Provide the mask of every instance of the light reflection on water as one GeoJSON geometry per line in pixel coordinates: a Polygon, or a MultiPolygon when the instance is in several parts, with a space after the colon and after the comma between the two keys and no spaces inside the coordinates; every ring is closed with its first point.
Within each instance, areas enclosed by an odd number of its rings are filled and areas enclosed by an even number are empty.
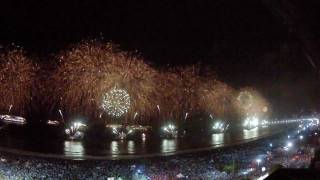
{"type": "Polygon", "coordinates": [[[127,150],[128,154],[134,154],[136,152],[135,149],[135,142],[133,140],[129,140],[131,141],[128,141],[127,146],[127,150]]]}
{"type": "Polygon", "coordinates": [[[177,150],[177,139],[163,139],[161,145],[161,153],[166,153],[173,152],[177,150]]]}
{"type": "Polygon", "coordinates": [[[120,153],[119,150],[119,142],[117,141],[111,141],[110,149],[110,153],[113,155],[119,154],[120,153]]]}
{"type": "Polygon", "coordinates": [[[131,140],[127,141],[119,141],[113,140],[115,141],[111,141],[110,144],[109,150],[112,155],[116,157],[118,155],[125,152],[126,153],[131,154],[135,154],[136,152],[136,145],[135,141],[131,140]]]}
{"type": "Polygon", "coordinates": [[[245,139],[245,140],[254,138],[258,137],[259,133],[259,129],[257,128],[253,128],[255,129],[247,130],[243,130],[243,139],[245,139]]]}
{"type": "Polygon", "coordinates": [[[211,139],[211,144],[214,145],[223,144],[224,143],[224,139],[225,135],[224,133],[219,133],[221,134],[212,134],[211,139]]]}
{"type": "Polygon", "coordinates": [[[65,141],[64,144],[64,155],[68,157],[68,156],[79,157],[83,157],[85,153],[85,148],[84,150],[83,143],[80,141],[65,141]]]}
{"type": "MultiPolygon", "coordinates": [[[[126,140],[122,141],[114,140],[109,142],[108,152],[111,156],[116,157],[122,154],[134,154],[144,152],[145,150],[146,140],[142,140],[139,144],[133,140],[126,140]]],[[[65,141],[64,146],[64,155],[71,157],[78,157],[80,158],[85,155],[85,150],[81,141],[65,141]]],[[[178,139],[160,139],[160,153],[170,153],[174,152],[178,150],[178,139]]],[[[218,134],[212,134],[209,140],[210,145],[219,146],[223,145],[228,141],[227,134],[223,133],[218,134]]],[[[248,130],[243,130],[243,135],[242,139],[251,139],[260,136],[258,128],[248,130]]]]}
{"type": "Polygon", "coordinates": [[[199,136],[192,134],[188,136],[175,139],[164,139],[152,136],[146,136],[145,138],[137,139],[129,139],[121,141],[119,140],[103,139],[96,141],[91,141],[91,139],[85,139],[81,141],[57,141],[56,139],[49,137],[35,136],[24,133],[19,134],[14,131],[0,131],[0,147],[50,154],[63,155],[70,158],[80,159],[85,158],[86,155],[95,156],[103,156],[118,157],[122,155],[139,155],[165,153],[174,153],[180,151],[192,149],[210,148],[219,147],[227,145],[239,144],[243,141],[247,142],[247,141],[262,137],[285,130],[288,126],[280,126],[275,127],[258,128],[249,130],[237,129],[232,129],[228,132],[224,134],[201,135],[199,136]]]}

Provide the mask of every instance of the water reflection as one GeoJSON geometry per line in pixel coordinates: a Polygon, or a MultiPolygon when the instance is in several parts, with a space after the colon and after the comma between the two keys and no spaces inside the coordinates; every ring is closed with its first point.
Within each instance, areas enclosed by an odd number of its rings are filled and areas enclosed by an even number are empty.
{"type": "Polygon", "coordinates": [[[258,128],[253,128],[255,129],[247,130],[243,130],[243,136],[244,134],[243,139],[245,139],[245,140],[258,137],[259,133],[258,128]]]}
{"type": "Polygon", "coordinates": [[[135,141],[131,140],[127,141],[115,141],[115,140],[110,142],[110,153],[115,156],[116,156],[123,153],[124,152],[128,153],[129,154],[135,154],[136,152],[136,145],[135,141]]]}
{"type": "Polygon", "coordinates": [[[68,157],[83,157],[85,153],[85,148],[84,150],[83,143],[80,141],[65,141],[64,144],[64,155],[68,157]]]}
{"type": "Polygon", "coordinates": [[[117,141],[111,141],[110,148],[111,153],[112,155],[119,154],[119,142],[117,141]]]}
{"type": "Polygon", "coordinates": [[[225,134],[223,133],[219,133],[221,134],[212,134],[211,140],[211,144],[213,145],[222,144],[224,143],[225,134]]]}
{"type": "Polygon", "coordinates": [[[98,139],[93,141],[57,141],[49,136],[35,136],[26,130],[14,129],[13,127],[9,127],[13,129],[2,129],[0,132],[0,147],[8,148],[51,154],[64,155],[69,158],[80,159],[85,158],[85,155],[94,156],[118,157],[122,155],[138,155],[164,153],[174,153],[181,150],[181,151],[198,148],[205,148],[218,147],[227,145],[231,145],[252,140],[286,130],[287,125],[281,125],[277,126],[271,126],[267,128],[263,128],[248,130],[244,130],[239,128],[235,129],[231,129],[227,134],[210,134],[206,135],[190,134],[190,136],[174,139],[162,139],[157,137],[157,136],[146,134],[144,138],[134,139],[127,139],[122,141],[98,139]]]}
{"type": "Polygon", "coordinates": [[[129,142],[128,140],[127,147],[128,154],[135,154],[135,142],[131,140],[129,142]]]}
{"type": "Polygon", "coordinates": [[[141,138],[142,136],[142,141],[145,142],[146,140],[146,134],[144,133],[143,132],[141,138]]]}
{"type": "Polygon", "coordinates": [[[177,147],[177,139],[164,139],[163,141],[162,139],[161,148],[161,153],[165,153],[172,152],[176,151],[177,147]]]}

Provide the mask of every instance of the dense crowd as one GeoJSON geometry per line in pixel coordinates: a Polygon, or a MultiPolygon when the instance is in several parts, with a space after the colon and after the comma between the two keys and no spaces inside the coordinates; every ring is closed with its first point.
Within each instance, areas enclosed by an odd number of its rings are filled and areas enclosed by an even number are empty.
{"type": "Polygon", "coordinates": [[[267,138],[263,140],[233,147],[222,148],[209,152],[203,152],[172,156],[129,160],[96,160],[78,161],[38,158],[26,156],[20,156],[3,153],[0,154],[0,179],[109,179],[171,179],[175,178],[220,179],[235,179],[249,177],[258,177],[271,170],[275,163],[283,166],[302,167],[307,167],[310,163],[312,155],[312,148],[308,146],[303,146],[303,148],[297,148],[291,152],[284,155],[285,151],[281,151],[287,139],[287,134],[283,134],[267,138]]]}

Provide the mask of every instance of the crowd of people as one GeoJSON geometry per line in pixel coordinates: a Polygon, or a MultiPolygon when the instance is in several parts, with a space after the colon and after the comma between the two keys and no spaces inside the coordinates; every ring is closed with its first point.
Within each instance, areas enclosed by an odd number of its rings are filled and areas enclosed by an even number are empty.
{"type": "MultiPolygon", "coordinates": [[[[289,153],[283,150],[288,140],[287,133],[281,134],[258,141],[234,147],[228,147],[206,152],[202,152],[171,156],[126,160],[93,160],[77,161],[39,158],[28,156],[16,155],[5,153],[0,153],[0,179],[169,179],[178,178],[183,179],[187,178],[206,179],[234,179],[250,177],[258,177],[273,169],[271,168],[276,164],[293,167],[307,167],[310,163],[313,151],[312,147],[305,144],[301,144],[293,149],[289,153]]],[[[297,134],[290,139],[298,138],[297,134]]]]}

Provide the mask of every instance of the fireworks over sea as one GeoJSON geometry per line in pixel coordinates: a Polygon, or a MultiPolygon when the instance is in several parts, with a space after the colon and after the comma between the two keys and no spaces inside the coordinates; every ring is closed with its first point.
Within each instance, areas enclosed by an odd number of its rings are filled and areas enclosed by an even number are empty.
{"type": "Polygon", "coordinates": [[[268,117],[269,114],[270,116],[270,106],[267,100],[257,91],[251,88],[244,88],[239,91],[239,92],[236,99],[236,105],[241,117],[250,117],[264,118],[268,117]]]}
{"type": "Polygon", "coordinates": [[[156,110],[155,95],[156,89],[154,79],[157,72],[138,57],[120,50],[114,44],[101,44],[94,42],[86,42],[77,45],[70,50],[62,53],[57,57],[59,65],[51,80],[56,87],[53,93],[54,99],[59,101],[58,107],[69,114],[80,114],[95,117],[105,117],[109,119],[114,118],[123,118],[129,121],[136,119],[146,118],[152,116],[156,110]],[[113,99],[124,99],[121,97],[114,97],[120,95],[119,92],[125,92],[127,95],[126,100],[131,102],[124,102],[123,104],[127,103],[131,106],[124,107],[109,101],[113,99]],[[113,94],[111,99],[103,97],[113,89],[117,89],[118,94],[113,94]],[[124,113],[119,114],[118,108],[123,108],[124,113]],[[139,117],[134,118],[137,113],[139,117]]]}
{"type": "Polygon", "coordinates": [[[22,51],[16,50],[1,55],[1,74],[0,81],[2,86],[1,91],[1,101],[0,106],[2,113],[12,112],[19,113],[25,112],[28,107],[45,109],[51,113],[60,114],[63,120],[76,116],[83,116],[93,121],[100,120],[106,122],[118,122],[132,124],[151,124],[155,121],[159,122],[168,120],[179,121],[184,121],[198,113],[209,114],[215,117],[224,118],[234,111],[242,118],[248,115],[253,115],[262,117],[269,113],[269,103],[258,92],[251,88],[242,88],[239,92],[222,81],[218,80],[217,76],[199,65],[195,65],[165,69],[156,69],[150,65],[139,55],[121,50],[117,45],[110,43],[102,43],[95,41],[87,41],[76,44],[54,56],[55,61],[51,62],[50,66],[41,64],[40,66],[33,64],[31,60],[26,57],[22,51]]]}

